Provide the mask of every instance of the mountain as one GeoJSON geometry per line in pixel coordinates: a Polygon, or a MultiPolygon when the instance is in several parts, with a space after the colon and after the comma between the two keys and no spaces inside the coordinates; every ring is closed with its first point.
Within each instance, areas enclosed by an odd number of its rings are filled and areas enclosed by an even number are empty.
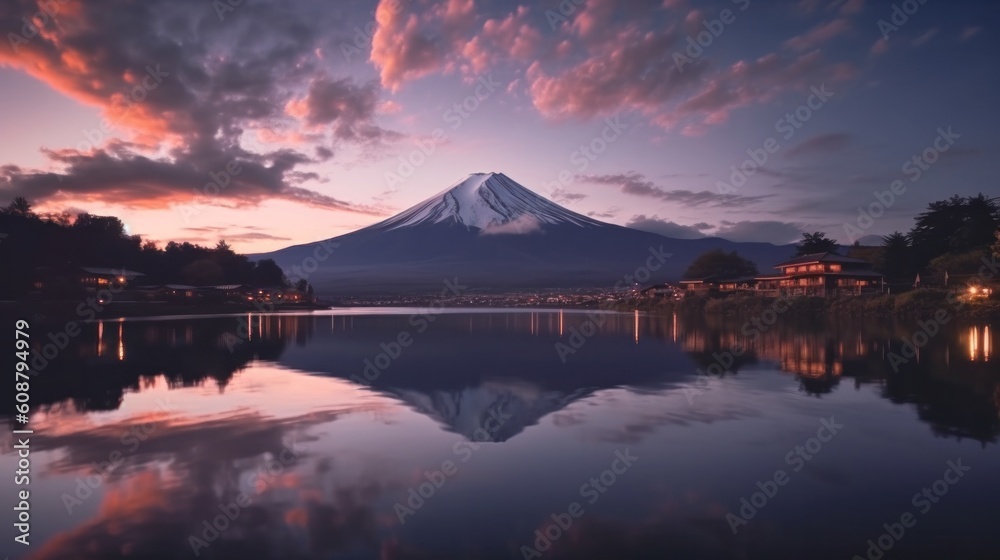
{"type": "Polygon", "coordinates": [[[306,270],[308,280],[320,295],[442,290],[445,280],[459,279],[459,283],[473,289],[499,290],[539,288],[608,287],[637,273],[641,283],[678,280],[697,255],[712,249],[735,251],[757,263],[762,273],[791,255],[795,249],[764,243],[738,243],[716,238],[681,240],[598,221],[559,206],[500,173],[477,173],[391,218],[359,230],[330,239],[251,256],[255,259],[272,258],[285,270],[306,270]],[[310,273],[316,255],[327,256],[320,243],[335,249],[310,273]]]}

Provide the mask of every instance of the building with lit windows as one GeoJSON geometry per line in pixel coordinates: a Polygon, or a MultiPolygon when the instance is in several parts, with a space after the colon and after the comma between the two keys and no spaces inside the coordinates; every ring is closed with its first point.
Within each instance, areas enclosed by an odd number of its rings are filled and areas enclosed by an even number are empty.
{"type": "Polygon", "coordinates": [[[834,252],[825,252],[801,256],[774,266],[782,272],[776,275],[758,276],[756,290],[763,295],[778,295],[831,297],[845,295],[879,294],[884,291],[884,276],[872,269],[871,263],[863,260],[844,256],[834,252]]]}

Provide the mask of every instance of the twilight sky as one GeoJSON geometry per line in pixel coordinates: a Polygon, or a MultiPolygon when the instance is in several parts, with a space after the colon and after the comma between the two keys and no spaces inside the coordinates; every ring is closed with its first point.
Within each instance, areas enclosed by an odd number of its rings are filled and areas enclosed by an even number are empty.
{"type": "Polygon", "coordinates": [[[910,228],[913,216],[929,202],[955,194],[1000,193],[993,173],[1000,143],[997,108],[1000,7],[996,1],[786,0],[553,0],[524,4],[483,0],[282,1],[248,0],[5,0],[0,3],[0,130],[0,204],[24,195],[41,210],[119,215],[132,232],[149,238],[213,244],[222,237],[243,252],[265,251],[346,233],[403,210],[475,172],[498,171],[571,209],[600,219],[680,237],[715,235],[739,241],[791,242],[804,230],[820,230],[845,243],[853,240],[843,225],[859,226],[858,208],[873,205],[877,216],[852,232],[881,235],[910,228]],[[733,182],[734,167],[747,169],[745,182],[733,182]],[[895,180],[898,194],[876,198],[875,191],[890,191],[895,180]]]}

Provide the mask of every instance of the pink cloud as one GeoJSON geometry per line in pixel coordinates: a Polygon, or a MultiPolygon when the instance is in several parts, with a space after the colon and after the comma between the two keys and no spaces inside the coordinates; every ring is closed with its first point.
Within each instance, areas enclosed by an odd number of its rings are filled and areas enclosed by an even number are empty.
{"type": "Polygon", "coordinates": [[[982,27],[978,26],[970,26],[963,29],[959,38],[964,41],[973,38],[981,32],[982,27]]]}
{"type": "Polygon", "coordinates": [[[840,13],[844,15],[853,15],[861,12],[864,8],[865,0],[847,0],[840,9],[840,13]]]}
{"type": "Polygon", "coordinates": [[[812,49],[821,45],[845,33],[851,29],[851,22],[843,17],[818,26],[801,35],[791,38],[785,42],[785,46],[797,51],[804,51],[812,49]]]}
{"type": "Polygon", "coordinates": [[[401,0],[381,0],[376,9],[376,21],[378,25],[372,39],[371,61],[380,69],[380,77],[383,85],[395,91],[399,89],[403,82],[427,75],[441,68],[444,63],[444,53],[431,37],[422,33],[421,17],[414,13],[407,14],[402,7],[405,3],[401,0]]]}
{"type": "Polygon", "coordinates": [[[481,73],[508,54],[513,58],[525,60],[536,56],[542,40],[540,32],[528,23],[528,8],[520,5],[514,13],[508,14],[504,19],[490,19],[483,23],[482,31],[466,43],[462,49],[462,54],[468,61],[473,72],[481,73]]]}
{"type": "Polygon", "coordinates": [[[889,42],[884,38],[880,38],[873,44],[870,50],[872,54],[877,55],[881,55],[886,53],[889,49],[889,42]]]}
{"type": "Polygon", "coordinates": [[[668,100],[678,95],[681,89],[696,82],[699,76],[700,65],[687,66],[682,73],[670,57],[663,54],[672,50],[677,38],[671,33],[644,33],[634,29],[621,30],[613,40],[608,41],[606,49],[559,73],[550,74],[537,62],[530,67],[527,73],[530,93],[535,107],[543,114],[552,118],[578,117],[585,118],[618,111],[623,108],[652,111],[668,100]]]}

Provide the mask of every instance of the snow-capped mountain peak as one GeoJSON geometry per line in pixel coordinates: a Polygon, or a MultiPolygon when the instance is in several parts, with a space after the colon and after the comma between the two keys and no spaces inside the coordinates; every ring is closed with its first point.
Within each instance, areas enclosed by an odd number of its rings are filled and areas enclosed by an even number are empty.
{"type": "Polygon", "coordinates": [[[389,219],[372,226],[373,229],[391,230],[403,227],[452,221],[458,224],[488,232],[492,229],[512,223],[522,228],[550,224],[571,224],[583,227],[601,226],[605,224],[568,210],[540,196],[501,173],[475,173],[436,195],[389,219]]]}

